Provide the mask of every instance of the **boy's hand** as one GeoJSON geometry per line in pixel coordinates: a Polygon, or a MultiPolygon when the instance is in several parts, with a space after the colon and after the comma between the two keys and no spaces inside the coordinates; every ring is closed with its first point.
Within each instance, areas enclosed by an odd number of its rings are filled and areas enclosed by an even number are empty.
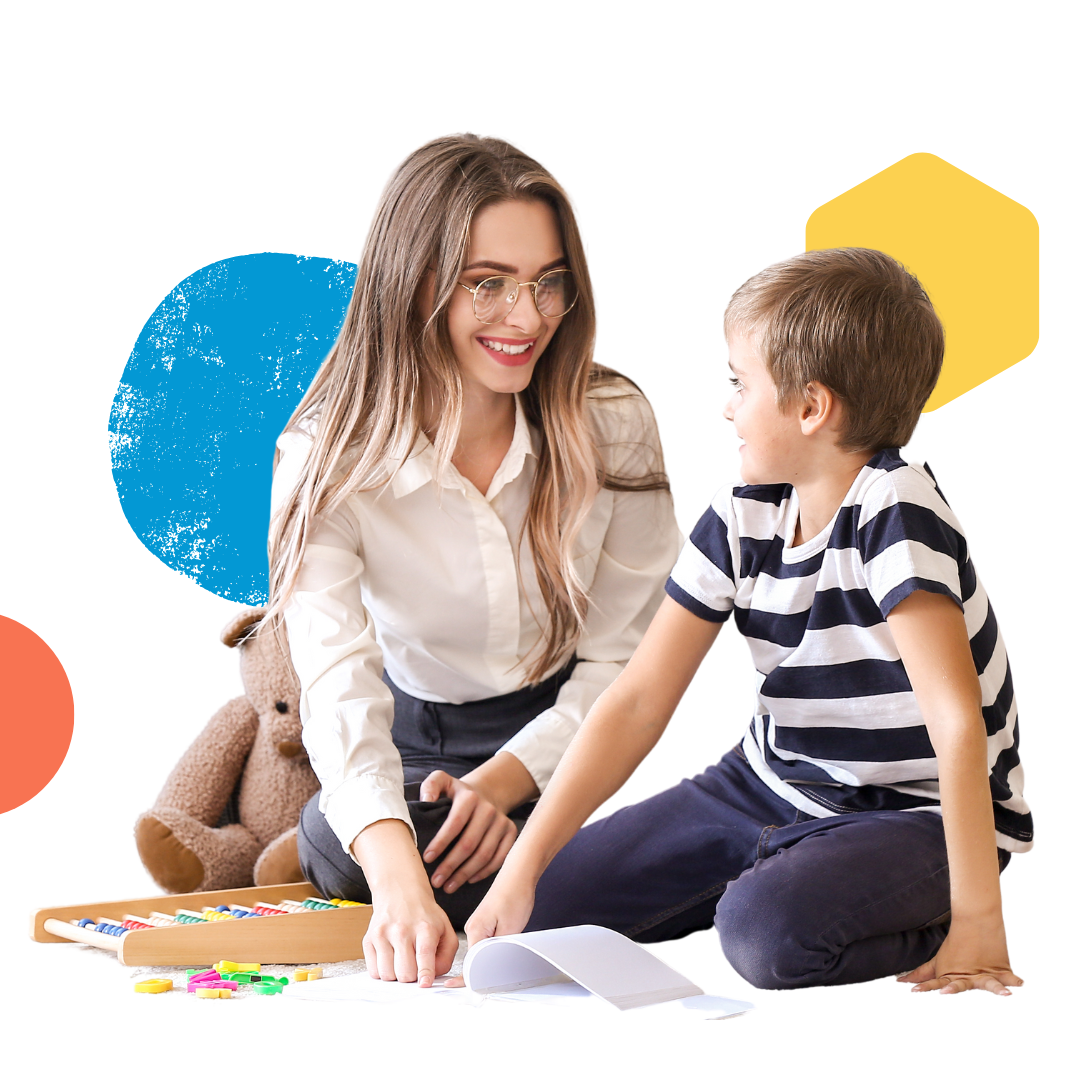
{"type": "Polygon", "coordinates": [[[938,990],[943,994],[953,994],[973,989],[983,989],[1002,996],[1011,996],[1008,986],[1022,986],[1024,981],[1012,972],[1005,947],[1004,929],[1000,925],[996,933],[993,928],[988,932],[955,928],[949,933],[935,957],[915,970],[898,978],[899,982],[913,983],[913,992],[938,990]]]}
{"type": "Polygon", "coordinates": [[[937,758],[942,817],[950,872],[951,927],[935,958],[900,979],[914,984],[913,990],[955,993],[978,987],[1006,997],[1022,981],[1011,971],[1002,916],[994,816],[988,777],[987,736],[982,711],[982,690],[974,664],[963,610],[946,595],[917,590],[894,607],[886,619],[921,711],[937,758]]]}
{"type": "Polygon", "coordinates": [[[500,876],[465,925],[469,948],[481,940],[491,937],[521,933],[528,922],[534,903],[534,890],[524,885],[515,885],[510,882],[501,882],[500,876]]]}
{"type": "MultiPolygon", "coordinates": [[[[504,870],[496,879],[488,893],[467,922],[465,928],[469,949],[478,942],[490,937],[519,933],[524,930],[532,911],[535,894],[535,889],[524,884],[518,885],[512,884],[509,879],[504,880],[504,870]]],[[[465,987],[464,976],[458,976],[445,982],[446,987],[465,987]]]]}

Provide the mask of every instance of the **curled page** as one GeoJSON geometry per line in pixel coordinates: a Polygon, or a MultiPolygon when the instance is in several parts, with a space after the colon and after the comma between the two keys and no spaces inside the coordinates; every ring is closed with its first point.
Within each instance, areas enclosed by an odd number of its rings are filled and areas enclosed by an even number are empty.
{"type": "Polygon", "coordinates": [[[484,996],[560,982],[574,982],[619,1009],[624,1010],[703,994],[703,990],[625,936],[604,927],[583,925],[486,939],[476,944],[465,957],[463,974],[467,988],[484,996]]]}

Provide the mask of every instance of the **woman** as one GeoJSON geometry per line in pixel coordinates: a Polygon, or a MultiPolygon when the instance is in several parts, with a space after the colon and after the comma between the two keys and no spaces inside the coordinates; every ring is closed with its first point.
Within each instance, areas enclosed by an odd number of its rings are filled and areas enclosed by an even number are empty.
{"type": "Polygon", "coordinates": [[[594,309],[584,251],[566,194],[541,166],[504,142],[466,135],[435,140],[408,157],[390,182],[376,213],[341,334],[279,441],[270,541],[272,617],[284,621],[302,691],[304,742],[323,789],[302,814],[297,844],[303,870],[325,894],[374,904],[364,950],[372,976],[430,984],[454,959],[459,929],[481,898],[587,710],[628,659],[657,606],[680,542],[649,404],[629,381],[592,363],[594,309]]]}

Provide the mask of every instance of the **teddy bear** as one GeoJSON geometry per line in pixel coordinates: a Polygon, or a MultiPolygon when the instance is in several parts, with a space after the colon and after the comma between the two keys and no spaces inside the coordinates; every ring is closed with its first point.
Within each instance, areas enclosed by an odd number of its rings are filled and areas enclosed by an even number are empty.
{"type": "Polygon", "coordinates": [[[262,627],[265,608],[243,610],[224,629],[220,638],[227,647],[239,649],[242,680],[246,694],[230,701],[218,710],[175,767],[152,808],[139,817],[134,830],[140,858],[155,881],[168,892],[179,893],[303,881],[297,855],[296,830],[302,808],[319,786],[301,741],[299,706],[300,687],[280,636],[262,627]]]}

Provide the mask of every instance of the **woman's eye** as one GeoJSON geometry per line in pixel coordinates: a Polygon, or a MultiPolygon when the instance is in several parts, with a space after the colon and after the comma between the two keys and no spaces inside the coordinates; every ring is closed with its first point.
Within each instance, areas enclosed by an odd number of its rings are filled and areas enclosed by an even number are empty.
{"type": "Polygon", "coordinates": [[[506,290],[507,283],[506,279],[500,278],[487,279],[479,283],[477,287],[478,293],[483,296],[490,297],[494,297],[498,296],[506,290]]]}

